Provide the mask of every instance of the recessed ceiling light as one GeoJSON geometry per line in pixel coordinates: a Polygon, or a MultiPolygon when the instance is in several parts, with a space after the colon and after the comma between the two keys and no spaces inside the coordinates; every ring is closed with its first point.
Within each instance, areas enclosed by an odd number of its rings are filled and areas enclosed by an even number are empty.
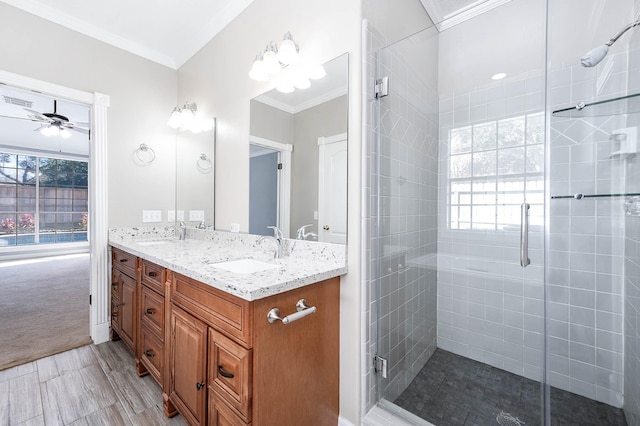
{"type": "Polygon", "coordinates": [[[494,80],[499,80],[505,78],[507,74],[505,73],[497,73],[491,77],[493,81],[494,80]]]}

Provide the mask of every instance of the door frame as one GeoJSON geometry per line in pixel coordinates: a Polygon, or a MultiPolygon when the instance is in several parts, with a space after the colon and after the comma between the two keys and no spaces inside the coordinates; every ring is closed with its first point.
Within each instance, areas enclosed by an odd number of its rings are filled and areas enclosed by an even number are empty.
{"type": "Polygon", "coordinates": [[[279,160],[282,165],[281,171],[278,175],[277,191],[278,195],[277,210],[277,214],[278,226],[282,232],[285,238],[290,238],[290,216],[291,194],[291,158],[293,149],[293,145],[250,135],[249,138],[249,143],[255,145],[271,149],[279,153],[279,160]]]}
{"type": "Polygon", "coordinates": [[[108,272],[110,260],[108,246],[108,186],[107,163],[107,113],[110,102],[110,96],[97,92],[87,92],[0,70],[0,82],[13,87],[40,92],[44,94],[86,104],[91,106],[89,165],[89,219],[88,230],[90,250],[90,336],[95,344],[109,341],[110,320],[109,299],[110,288],[108,272]]]}

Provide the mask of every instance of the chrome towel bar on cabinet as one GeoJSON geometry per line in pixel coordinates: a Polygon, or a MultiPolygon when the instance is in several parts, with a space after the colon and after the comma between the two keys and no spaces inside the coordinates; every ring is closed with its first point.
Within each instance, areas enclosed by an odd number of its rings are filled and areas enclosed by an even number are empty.
{"type": "Polygon", "coordinates": [[[296,304],[296,308],[297,312],[289,315],[285,317],[280,317],[280,312],[279,308],[273,308],[268,312],[267,317],[267,321],[272,324],[279,320],[285,325],[309,315],[316,312],[317,308],[314,306],[310,307],[306,305],[306,299],[300,299],[296,304]]]}

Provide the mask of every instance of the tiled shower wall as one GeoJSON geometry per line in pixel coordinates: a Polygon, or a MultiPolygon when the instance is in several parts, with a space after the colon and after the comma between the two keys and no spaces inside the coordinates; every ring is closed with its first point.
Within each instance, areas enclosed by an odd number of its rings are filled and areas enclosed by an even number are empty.
{"type": "MultiPolygon", "coordinates": [[[[369,67],[379,66],[377,76],[389,76],[389,95],[381,99],[376,107],[373,92],[373,74],[369,73],[368,100],[370,123],[379,123],[379,128],[368,128],[369,171],[371,196],[368,207],[371,219],[369,276],[378,278],[369,280],[372,299],[370,322],[372,335],[378,319],[378,345],[369,347],[371,351],[387,358],[389,378],[383,382],[382,398],[392,401],[407,387],[424,365],[436,348],[436,315],[437,191],[437,112],[436,73],[426,71],[408,59],[412,49],[434,49],[437,55],[437,40],[425,33],[403,40],[400,44],[373,51],[377,58],[370,57],[369,67]],[[425,75],[434,75],[434,81],[425,81],[425,75]],[[376,141],[376,130],[380,137],[376,141]]],[[[374,29],[369,34],[377,40],[374,29]]]]}
{"type": "Polygon", "coordinates": [[[544,270],[542,225],[543,221],[544,157],[543,153],[544,131],[544,80],[541,72],[533,72],[459,93],[440,95],[440,188],[438,242],[438,346],[454,353],[536,380],[541,380],[544,346],[544,270]],[[520,203],[531,203],[530,251],[531,264],[525,268],[520,267],[520,203]],[[525,187],[530,194],[525,200],[525,187]]]}
{"type": "MultiPolygon", "coordinates": [[[[547,379],[551,385],[619,407],[623,404],[623,354],[624,350],[623,321],[624,246],[625,228],[623,197],[551,199],[547,266],[548,366],[547,379]]],[[[621,149],[612,136],[628,126],[625,115],[576,118],[562,118],[554,115],[551,119],[551,155],[550,186],[551,196],[582,194],[616,194],[625,192],[624,173],[628,155],[616,153],[621,149]]],[[[552,111],[596,99],[605,99],[626,94],[627,68],[627,53],[609,54],[612,66],[610,75],[606,77],[607,62],[596,68],[585,68],[578,64],[553,64],[549,77],[550,97],[549,102],[552,111]]]]}

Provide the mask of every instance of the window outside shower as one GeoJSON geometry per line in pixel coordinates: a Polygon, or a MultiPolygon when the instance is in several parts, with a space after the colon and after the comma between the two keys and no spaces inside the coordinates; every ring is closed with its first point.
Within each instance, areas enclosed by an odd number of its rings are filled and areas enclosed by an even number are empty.
{"type": "Polygon", "coordinates": [[[66,243],[87,241],[88,211],[88,162],[84,161],[0,152],[0,247],[66,243]]]}
{"type": "Polygon", "coordinates": [[[526,202],[531,205],[531,227],[542,227],[544,196],[544,114],[540,112],[450,129],[449,139],[451,150],[449,160],[450,204],[450,229],[499,230],[520,230],[520,205],[525,202],[525,192],[527,196],[526,202]]]}

